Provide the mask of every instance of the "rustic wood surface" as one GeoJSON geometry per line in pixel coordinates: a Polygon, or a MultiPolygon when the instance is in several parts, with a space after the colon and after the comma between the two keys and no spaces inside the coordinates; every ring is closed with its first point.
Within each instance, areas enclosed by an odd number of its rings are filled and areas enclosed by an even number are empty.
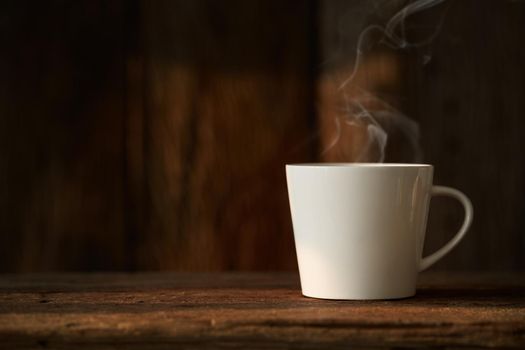
{"type": "Polygon", "coordinates": [[[127,234],[124,223],[123,182],[125,178],[123,151],[123,126],[125,119],[123,79],[124,10],[121,2],[82,1],[67,3],[56,1],[45,3],[30,1],[0,3],[0,44],[2,52],[0,56],[0,203],[0,271],[33,271],[37,269],[62,269],[68,266],[74,269],[125,268],[128,255],[125,251],[127,234]]]}
{"type": "MultiPolygon", "coordinates": [[[[364,47],[360,66],[351,85],[366,90],[369,94],[394,106],[419,125],[422,161],[435,165],[434,183],[458,188],[471,197],[475,210],[475,218],[469,235],[449,256],[436,264],[434,268],[463,270],[474,269],[523,269],[525,265],[523,225],[525,216],[525,181],[524,140],[524,99],[525,51],[522,45],[516,44],[525,32],[525,3],[516,1],[464,0],[447,1],[408,18],[405,23],[407,39],[413,43],[427,39],[427,44],[392,50],[371,38],[364,47]]],[[[335,88],[352,74],[356,56],[357,39],[363,29],[372,24],[384,24],[405,1],[357,1],[331,0],[320,2],[320,53],[322,64],[319,74],[320,123],[329,135],[333,135],[334,116],[341,115],[341,92],[335,88]]],[[[428,253],[447,242],[461,224],[462,214],[459,204],[447,199],[432,200],[425,246],[428,253]]],[[[342,128],[346,139],[323,156],[327,160],[344,160],[356,158],[362,142],[362,129],[347,127],[342,128]]],[[[392,131],[387,145],[386,160],[394,162],[412,162],[414,155],[392,131]]],[[[373,110],[361,92],[355,94],[355,88],[346,94],[373,110]]],[[[327,137],[322,146],[330,145],[331,137],[327,137]]],[[[391,118],[392,124],[400,123],[391,118]]]]}
{"type": "Polygon", "coordinates": [[[17,272],[62,270],[143,270],[170,269],[205,270],[252,269],[292,269],[296,266],[284,174],[284,163],[312,159],[316,142],[303,142],[312,135],[311,127],[315,122],[313,90],[314,1],[283,2],[278,0],[180,1],[54,1],[45,3],[23,0],[0,3],[0,74],[0,272],[17,272]]]}
{"type": "MultiPolygon", "coordinates": [[[[368,24],[384,24],[407,0],[303,0],[291,1],[269,0],[106,0],[48,1],[0,1],[0,272],[123,270],[290,270],[296,267],[284,172],[284,163],[326,160],[355,160],[364,141],[361,128],[344,128],[341,142],[349,151],[323,153],[333,140],[334,114],[341,106],[336,82],[350,76],[355,58],[357,37],[368,24]]],[[[435,164],[435,183],[457,187],[471,197],[476,212],[472,228],[464,241],[433,269],[525,269],[525,151],[525,97],[524,1],[450,0],[406,20],[406,30],[413,40],[432,33],[441,22],[440,31],[430,45],[394,51],[377,45],[364,50],[362,66],[354,81],[419,123],[424,162],[435,164]]],[[[450,238],[461,223],[461,206],[446,198],[433,200],[425,250],[434,251],[450,238]]],[[[388,145],[387,161],[410,161],[409,148],[397,147],[394,133],[388,145]]]]}
{"type": "Polygon", "coordinates": [[[298,149],[297,145],[309,136],[314,119],[313,79],[311,56],[312,6],[309,1],[284,2],[263,0],[218,2],[206,0],[189,1],[143,1],[141,7],[145,80],[143,88],[143,177],[127,193],[145,192],[138,213],[144,219],[138,223],[131,214],[130,222],[137,232],[136,267],[140,269],[218,270],[239,269],[293,269],[296,265],[284,173],[284,164],[312,157],[316,144],[311,142],[298,149]]]}
{"type": "Polygon", "coordinates": [[[523,348],[525,344],[525,274],[447,274],[423,273],[416,297],[394,301],[328,301],[301,297],[297,273],[232,273],[210,274],[172,273],[142,273],[133,274],[4,275],[0,277],[0,348],[173,348],[217,348],[238,346],[252,348],[398,348],[402,347],[449,348],[523,348]]]}

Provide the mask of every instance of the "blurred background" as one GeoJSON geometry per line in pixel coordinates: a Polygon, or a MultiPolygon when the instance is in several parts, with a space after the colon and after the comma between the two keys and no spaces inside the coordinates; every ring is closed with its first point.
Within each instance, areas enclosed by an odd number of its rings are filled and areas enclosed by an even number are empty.
{"type": "MultiPolygon", "coordinates": [[[[370,25],[382,25],[411,1],[397,0],[225,0],[1,1],[0,7],[0,272],[123,270],[293,270],[297,268],[286,190],[284,164],[295,162],[378,160],[379,145],[370,142],[366,123],[344,123],[348,99],[376,113],[388,135],[385,162],[422,162],[435,164],[435,183],[459,188],[471,198],[475,208],[474,225],[465,240],[433,269],[450,270],[516,270],[525,268],[525,42],[525,1],[449,0],[406,18],[399,30],[418,45],[395,47],[381,41],[381,33],[371,33],[357,53],[359,35],[370,25]],[[352,75],[352,81],[341,89],[341,83],[352,75]],[[388,106],[386,118],[378,106],[388,106]]],[[[431,253],[451,238],[462,222],[462,207],[453,200],[439,198],[432,201],[425,251],[431,253]]]]}

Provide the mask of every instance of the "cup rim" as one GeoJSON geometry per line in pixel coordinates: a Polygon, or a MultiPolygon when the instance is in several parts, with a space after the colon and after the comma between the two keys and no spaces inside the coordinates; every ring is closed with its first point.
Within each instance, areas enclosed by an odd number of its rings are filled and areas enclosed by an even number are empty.
{"type": "Polygon", "coordinates": [[[355,162],[351,163],[333,162],[322,163],[321,161],[317,163],[298,163],[286,164],[286,167],[309,167],[324,168],[337,167],[342,168],[346,167],[363,168],[392,168],[415,167],[423,168],[426,167],[434,167],[430,164],[420,163],[363,163],[355,162]]]}

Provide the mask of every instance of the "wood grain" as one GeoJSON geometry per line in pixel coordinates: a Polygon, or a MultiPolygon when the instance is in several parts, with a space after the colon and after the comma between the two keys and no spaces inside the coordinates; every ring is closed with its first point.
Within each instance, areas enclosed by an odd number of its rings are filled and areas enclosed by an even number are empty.
{"type": "MultiPolygon", "coordinates": [[[[424,69],[416,69],[416,58],[411,59],[412,68],[407,71],[414,83],[407,87],[414,101],[408,108],[421,124],[423,145],[427,160],[435,165],[435,183],[458,187],[470,196],[477,214],[470,233],[462,244],[445,260],[436,268],[489,269],[516,269],[524,267],[525,237],[522,230],[525,205],[525,165],[523,152],[518,151],[525,146],[523,135],[524,126],[522,116],[525,109],[524,88],[525,65],[521,64],[525,59],[525,52],[520,45],[515,45],[515,40],[524,34],[525,3],[501,2],[496,6],[490,1],[463,1],[449,4],[440,34],[430,49],[433,57],[424,69]],[[476,13],[467,25],[464,19],[466,14],[476,13]]],[[[460,223],[462,214],[458,206],[447,201],[436,200],[433,204],[434,209],[431,213],[428,247],[441,245],[449,239],[460,223]]]]}
{"type": "Polygon", "coordinates": [[[29,1],[1,3],[1,41],[2,51],[0,64],[2,71],[0,103],[2,110],[0,117],[2,144],[0,160],[0,271],[26,271],[58,269],[121,269],[125,267],[123,213],[123,103],[122,6],[118,1],[107,4],[101,1],[65,3],[60,1],[52,1],[46,4],[29,1]]]}
{"type": "Polygon", "coordinates": [[[397,347],[452,348],[522,348],[525,344],[525,279],[523,274],[422,274],[416,297],[394,301],[328,301],[301,297],[297,275],[288,273],[226,273],[219,274],[150,273],[146,274],[91,274],[4,276],[0,277],[0,348],[64,348],[73,346],[84,348],[166,348],[176,346],[186,348],[212,348],[235,347],[264,348],[393,348],[397,347]]]}
{"type": "MultiPolygon", "coordinates": [[[[335,121],[346,107],[337,86],[353,72],[358,34],[369,24],[384,24],[406,1],[305,0],[289,2],[275,0],[113,1],[37,2],[24,0],[0,2],[0,271],[101,270],[287,270],[296,268],[284,173],[285,162],[376,160],[378,149],[373,145],[366,157],[359,158],[368,134],[363,124],[344,126],[338,146],[330,149],[335,133],[335,121]]],[[[435,164],[435,184],[455,186],[471,197],[475,208],[474,226],[463,242],[434,268],[439,269],[522,270],[525,266],[525,160],[523,155],[525,50],[521,42],[524,33],[525,3],[517,1],[464,0],[447,2],[407,20],[405,30],[415,40],[441,29],[430,45],[394,51],[380,45],[367,46],[355,82],[361,89],[349,88],[345,92],[371,110],[381,105],[378,99],[370,100],[365,89],[419,123],[424,162],[435,164]]],[[[443,245],[460,225],[461,207],[439,198],[432,203],[426,246],[427,254],[443,245]]],[[[412,148],[392,122],[385,161],[414,161],[412,148]]]]}
{"type": "MultiPolygon", "coordinates": [[[[435,165],[435,184],[452,186],[463,191],[472,199],[475,215],[473,226],[463,242],[444,259],[435,265],[435,269],[519,269],[524,267],[525,236],[522,229],[525,206],[525,164],[522,150],[525,146],[523,115],[525,108],[524,90],[525,52],[519,42],[524,33],[525,7],[523,2],[466,0],[457,2],[447,2],[408,18],[405,25],[408,41],[417,42],[438,34],[426,45],[392,49],[380,44],[381,34],[369,35],[362,49],[362,61],[348,92],[336,88],[352,74],[356,58],[357,43],[360,33],[370,25],[384,25],[396,10],[401,8],[403,1],[378,2],[358,1],[321,1],[320,44],[322,62],[318,87],[320,101],[319,118],[326,135],[323,140],[321,148],[329,148],[334,136],[334,118],[342,114],[341,101],[345,93],[348,100],[365,101],[363,91],[395,107],[420,126],[421,161],[435,165]]],[[[460,227],[463,213],[459,204],[447,199],[436,199],[432,201],[424,254],[431,253],[446,243],[460,227]]],[[[359,126],[343,127],[342,141],[323,155],[323,159],[345,161],[356,160],[367,141],[366,130],[359,126]]],[[[414,153],[403,138],[390,131],[386,151],[386,162],[414,162],[414,153]]],[[[372,149],[364,159],[377,160],[377,149],[372,149]]],[[[377,107],[364,103],[373,112],[377,107]]]]}
{"type": "Polygon", "coordinates": [[[309,159],[315,144],[310,144],[294,153],[290,151],[308,135],[313,119],[312,99],[311,50],[308,34],[311,27],[312,8],[307,1],[284,3],[277,1],[231,1],[224,3],[205,1],[157,1],[143,3],[144,46],[146,81],[144,108],[144,174],[145,188],[144,221],[139,242],[138,267],[144,269],[220,270],[229,269],[270,269],[295,268],[295,260],[285,185],[284,163],[300,159],[309,159]]]}
{"type": "Polygon", "coordinates": [[[2,50],[0,65],[2,71],[0,107],[0,271],[181,269],[202,270],[247,269],[294,269],[295,261],[284,175],[284,163],[313,159],[316,142],[302,142],[309,137],[314,119],[313,80],[313,2],[248,1],[141,1],[119,2],[81,1],[69,4],[57,0],[46,5],[25,1],[5,3],[1,5],[2,50]]]}

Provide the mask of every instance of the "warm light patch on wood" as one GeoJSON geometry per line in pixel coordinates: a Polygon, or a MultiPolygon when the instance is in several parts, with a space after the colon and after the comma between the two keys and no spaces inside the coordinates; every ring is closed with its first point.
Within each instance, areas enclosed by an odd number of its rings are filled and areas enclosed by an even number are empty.
{"type": "Polygon", "coordinates": [[[326,72],[321,76],[319,86],[319,96],[318,115],[321,133],[321,154],[322,160],[332,162],[377,161],[379,157],[379,148],[377,143],[371,139],[367,129],[368,122],[355,116],[364,110],[371,111],[385,109],[385,101],[381,100],[380,91],[396,91],[401,83],[400,60],[396,54],[384,51],[362,56],[361,63],[351,81],[347,79],[353,75],[354,65],[351,61],[349,65],[326,72]]]}

